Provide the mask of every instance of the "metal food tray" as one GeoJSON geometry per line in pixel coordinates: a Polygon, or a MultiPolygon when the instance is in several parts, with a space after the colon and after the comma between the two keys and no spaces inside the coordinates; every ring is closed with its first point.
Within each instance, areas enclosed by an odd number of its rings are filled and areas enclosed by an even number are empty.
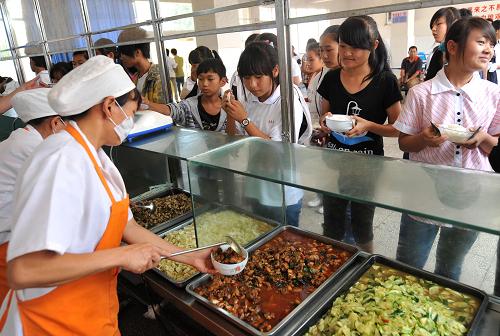
{"type": "MultiPolygon", "coordinates": [[[[261,239],[265,237],[275,231],[280,224],[271,220],[254,215],[229,206],[221,206],[223,207],[215,208],[202,213],[218,212],[226,210],[230,210],[262,221],[274,227],[269,231],[256,238],[243,246],[246,248],[257,243],[261,239]]],[[[186,286],[189,282],[199,275],[201,273],[196,273],[191,277],[183,281],[177,281],[169,277],[164,273],[155,267],[153,270],[158,274],[168,281],[177,286],[182,288],[186,286]]],[[[193,224],[193,219],[191,218],[182,223],[169,227],[164,231],[157,234],[162,238],[163,238],[168,234],[172,232],[180,230],[189,225],[193,224]]]]}
{"type": "Polygon", "coordinates": [[[335,299],[347,293],[352,286],[370,269],[372,265],[376,263],[407,273],[416,277],[431,281],[437,284],[451,289],[461,293],[470,295],[480,300],[480,305],[466,335],[470,336],[475,335],[476,330],[488,304],[488,297],[485,292],[433,273],[413,267],[407,264],[378,255],[373,255],[363,263],[327,301],[308,319],[304,323],[293,335],[303,335],[308,332],[309,328],[317,323],[331,308],[335,299]]]}
{"type": "Polygon", "coordinates": [[[212,275],[206,274],[192,281],[186,288],[187,292],[194,296],[196,299],[210,308],[254,335],[273,335],[279,332],[282,327],[301,313],[305,313],[308,304],[324,290],[328,286],[340,276],[351,264],[359,252],[357,247],[314,233],[292,226],[282,226],[251,246],[247,249],[251,257],[253,252],[283,232],[288,231],[325,243],[344,250],[353,253],[351,257],[317,288],[303,301],[296,307],[282,320],[268,332],[263,332],[257,329],[248,323],[242,320],[223,309],[213,304],[207,299],[193,291],[198,287],[203,285],[212,279],[212,275]]]}
{"type": "MultiPolygon", "coordinates": [[[[148,191],[133,198],[130,202],[135,202],[146,201],[161,197],[178,194],[182,193],[186,195],[190,198],[191,196],[189,193],[181,189],[173,187],[160,187],[155,189],[148,191]]],[[[149,230],[156,234],[160,233],[164,230],[183,222],[193,217],[193,212],[192,210],[184,214],[173,218],[167,221],[159,223],[148,229],[149,230]]]]}

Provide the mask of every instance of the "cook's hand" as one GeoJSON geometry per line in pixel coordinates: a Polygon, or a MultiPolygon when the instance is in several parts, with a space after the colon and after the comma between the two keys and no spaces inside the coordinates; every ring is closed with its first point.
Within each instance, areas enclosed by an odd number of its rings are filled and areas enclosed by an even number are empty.
{"type": "Polygon", "coordinates": [[[22,90],[28,90],[38,88],[42,87],[41,86],[39,80],[39,76],[37,76],[31,80],[27,82],[22,85],[21,86],[22,90]]]}
{"type": "MultiPolygon", "coordinates": [[[[480,146],[481,143],[491,136],[486,132],[482,130],[475,134],[473,138],[461,144],[462,146],[467,148],[470,149],[474,149],[480,146]]],[[[471,129],[470,131],[476,131],[471,129]]]]}
{"type": "Polygon", "coordinates": [[[447,137],[442,135],[441,136],[437,136],[432,126],[428,126],[430,127],[425,128],[420,134],[423,141],[427,148],[428,147],[439,147],[443,142],[447,140],[447,137]]]}
{"type": "Polygon", "coordinates": [[[319,123],[322,131],[328,134],[332,131],[327,127],[326,122],[326,117],[334,115],[330,112],[325,112],[320,118],[319,123]]]}
{"type": "Polygon", "coordinates": [[[352,116],[352,117],[355,121],[355,126],[344,134],[349,137],[357,136],[361,135],[370,130],[373,123],[372,122],[362,118],[358,116],[352,116]]]}
{"type": "Polygon", "coordinates": [[[125,246],[121,248],[120,254],[123,259],[121,266],[124,269],[131,272],[139,274],[144,272],[154,267],[158,266],[160,259],[162,255],[167,255],[168,252],[152,244],[148,243],[140,243],[125,246]]]}
{"type": "Polygon", "coordinates": [[[232,97],[232,93],[230,93],[226,92],[222,103],[222,107],[235,121],[242,122],[242,120],[248,118],[248,114],[242,104],[238,101],[232,97]],[[231,98],[229,98],[229,95],[231,95],[231,98]]]}
{"type": "Polygon", "coordinates": [[[201,272],[204,273],[208,273],[213,274],[217,273],[212,263],[210,255],[213,250],[214,252],[217,248],[211,249],[206,249],[195,252],[190,253],[183,256],[183,260],[185,258],[185,262],[193,266],[201,272]]]}

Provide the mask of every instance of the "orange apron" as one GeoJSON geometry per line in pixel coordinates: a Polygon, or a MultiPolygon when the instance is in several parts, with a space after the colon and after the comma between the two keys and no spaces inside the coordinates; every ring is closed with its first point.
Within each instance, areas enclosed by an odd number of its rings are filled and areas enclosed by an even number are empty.
{"type": "MultiPolygon", "coordinates": [[[[118,316],[119,304],[117,296],[117,281],[118,267],[96,274],[87,276],[78,280],[59,286],[47,294],[40,297],[24,301],[18,300],[18,307],[23,328],[23,336],[30,336],[55,335],[59,336],[70,335],[88,335],[97,336],[120,335],[118,327],[118,316]]],[[[110,217],[107,227],[94,251],[119,247],[124,230],[128,220],[128,212],[129,202],[128,195],[125,199],[116,202],[92,153],[79,132],[69,125],[66,129],[84,148],[90,158],[99,177],[112,203],[110,217]]]]}

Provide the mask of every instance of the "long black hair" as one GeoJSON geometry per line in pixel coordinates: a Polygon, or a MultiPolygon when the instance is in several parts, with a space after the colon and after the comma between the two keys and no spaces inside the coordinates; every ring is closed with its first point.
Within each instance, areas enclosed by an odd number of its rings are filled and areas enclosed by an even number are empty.
{"type": "Polygon", "coordinates": [[[338,42],[338,37],[339,25],[333,25],[328,27],[327,27],[321,35],[320,38],[327,37],[327,36],[333,41],[334,41],[338,42]]]}
{"type": "Polygon", "coordinates": [[[439,18],[443,17],[445,18],[447,26],[447,31],[451,28],[452,24],[456,21],[461,18],[460,12],[457,8],[453,7],[444,7],[435,12],[432,17],[429,24],[431,30],[433,25],[439,18]]]}
{"type": "Polygon", "coordinates": [[[208,47],[204,46],[199,46],[190,52],[188,56],[188,60],[191,65],[195,64],[199,64],[203,62],[205,60],[210,58],[221,59],[218,53],[214,50],[210,50],[208,47]]]}
{"type": "Polygon", "coordinates": [[[370,53],[368,61],[371,71],[363,80],[364,81],[368,80],[378,75],[387,70],[390,71],[390,67],[388,61],[388,53],[377,26],[376,22],[369,16],[363,15],[350,17],[341,24],[338,31],[338,43],[342,42],[352,47],[370,51],[370,53]],[[378,47],[375,48],[376,41],[378,41],[378,47]]]}
{"type": "Polygon", "coordinates": [[[278,54],[276,49],[270,45],[264,42],[254,42],[249,44],[242,53],[239,60],[237,68],[238,74],[242,79],[245,77],[255,75],[263,75],[271,77],[275,85],[279,85],[279,77],[273,77],[273,70],[278,64],[278,54]]]}

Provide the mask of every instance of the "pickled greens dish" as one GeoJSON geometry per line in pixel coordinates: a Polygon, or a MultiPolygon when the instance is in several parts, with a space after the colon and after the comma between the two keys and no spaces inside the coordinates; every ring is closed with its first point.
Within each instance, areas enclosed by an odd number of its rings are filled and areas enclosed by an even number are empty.
{"type": "Polygon", "coordinates": [[[316,325],[311,326],[306,336],[329,335],[441,335],[445,336],[465,335],[479,307],[480,303],[478,299],[473,297],[439,285],[431,281],[419,278],[380,264],[374,264],[346,293],[335,300],[332,307],[320,320],[316,325]]]}

